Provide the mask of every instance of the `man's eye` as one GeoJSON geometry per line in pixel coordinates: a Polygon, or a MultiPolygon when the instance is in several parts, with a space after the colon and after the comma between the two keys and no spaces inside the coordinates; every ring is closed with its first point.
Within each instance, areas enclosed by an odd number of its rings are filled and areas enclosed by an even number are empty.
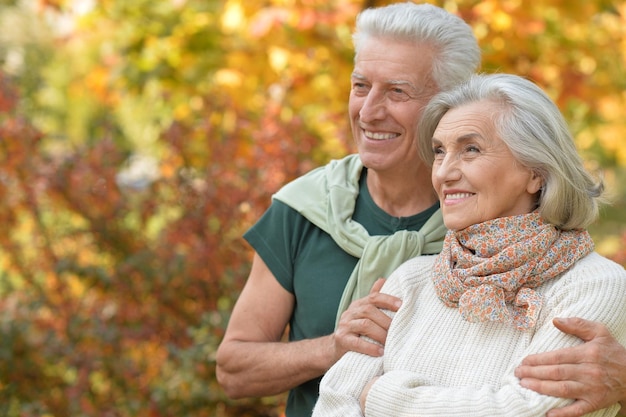
{"type": "Polygon", "coordinates": [[[352,86],[352,94],[359,97],[363,97],[369,94],[369,89],[367,85],[363,83],[354,83],[352,86]]]}
{"type": "Polygon", "coordinates": [[[439,146],[436,146],[432,148],[433,152],[433,154],[438,155],[443,155],[444,153],[443,149],[439,146]]]}
{"type": "Polygon", "coordinates": [[[411,97],[404,89],[400,88],[393,88],[389,90],[390,97],[394,100],[397,101],[406,101],[410,99],[411,99],[411,97]]]}
{"type": "Polygon", "coordinates": [[[352,89],[355,93],[359,94],[363,94],[367,93],[369,89],[367,85],[364,83],[356,83],[356,82],[352,84],[352,89]]]}
{"type": "Polygon", "coordinates": [[[356,89],[363,90],[368,88],[367,84],[363,82],[353,82],[352,87],[354,89],[356,89]]]}

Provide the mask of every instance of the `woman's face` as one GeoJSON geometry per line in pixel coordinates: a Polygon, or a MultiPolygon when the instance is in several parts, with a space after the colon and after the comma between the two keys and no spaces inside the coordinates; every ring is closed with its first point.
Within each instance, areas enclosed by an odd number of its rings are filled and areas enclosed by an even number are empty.
{"type": "Polygon", "coordinates": [[[432,172],[433,185],[439,197],[445,225],[450,230],[460,230],[474,224],[497,218],[529,213],[535,208],[535,195],[541,187],[541,178],[530,169],[521,165],[513,156],[508,147],[497,134],[492,118],[499,110],[499,104],[491,101],[479,101],[450,110],[444,115],[434,133],[432,143],[435,156],[432,172]]]}
{"type": "Polygon", "coordinates": [[[366,167],[380,172],[394,170],[401,172],[411,172],[408,168],[414,169],[415,165],[422,163],[416,145],[416,127],[423,108],[437,91],[436,85],[431,79],[432,56],[430,48],[412,43],[407,43],[372,37],[364,41],[357,55],[351,81],[352,85],[349,102],[349,110],[353,135],[362,161],[366,167]]]}

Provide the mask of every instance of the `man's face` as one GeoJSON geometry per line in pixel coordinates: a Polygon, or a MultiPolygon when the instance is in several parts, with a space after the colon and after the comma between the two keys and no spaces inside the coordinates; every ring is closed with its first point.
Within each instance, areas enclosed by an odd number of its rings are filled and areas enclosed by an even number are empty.
{"type": "Polygon", "coordinates": [[[352,87],[349,102],[349,111],[353,136],[364,165],[370,169],[381,172],[393,170],[404,170],[412,165],[421,163],[416,144],[418,122],[423,108],[438,91],[437,87],[431,77],[432,52],[431,47],[381,38],[370,38],[365,40],[357,56],[351,80],[352,87]]]}

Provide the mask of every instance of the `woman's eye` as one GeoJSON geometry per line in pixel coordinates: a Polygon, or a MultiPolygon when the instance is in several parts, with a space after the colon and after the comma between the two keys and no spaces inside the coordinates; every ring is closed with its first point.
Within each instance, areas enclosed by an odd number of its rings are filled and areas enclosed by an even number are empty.
{"type": "Polygon", "coordinates": [[[466,152],[480,152],[480,150],[477,146],[473,145],[469,145],[465,148],[466,152]]]}

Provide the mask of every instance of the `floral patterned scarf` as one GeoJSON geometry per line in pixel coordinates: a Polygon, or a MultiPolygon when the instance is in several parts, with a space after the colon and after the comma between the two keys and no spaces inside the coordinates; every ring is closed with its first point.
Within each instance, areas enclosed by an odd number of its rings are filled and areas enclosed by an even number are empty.
{"type": "Polygon", "coordinates": [[[474,225],[460,231],[449,231],[445,237],[443,249],[436,260],[434,268],[434,283],[437,294],[447,306],[458,307],[463,318],[471,322],[493,321],[512,324],[521,331],[531,329],[535,326],[542,304],[542,296],[532,289],[570,269],[574,263],[594,250],[594,243],[586,230],[563,231],[543,221],[537,212],[529,214],[500,218],[474,225]]]}

